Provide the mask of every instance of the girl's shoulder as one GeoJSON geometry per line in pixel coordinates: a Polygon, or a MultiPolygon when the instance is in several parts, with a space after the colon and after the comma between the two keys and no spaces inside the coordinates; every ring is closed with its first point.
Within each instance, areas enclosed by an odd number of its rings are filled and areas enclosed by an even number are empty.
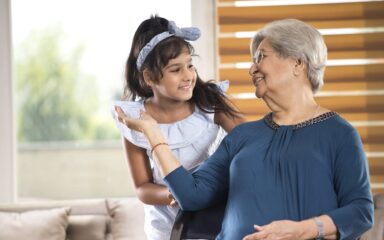
{"type": "Polygon", "coordinates": [[[218,134],[219,126],[214,123],[213,114],[204,112],[195,105],[195,109],[193,113],[187,117],[179,121],[171,123],[163,124],[159,124],[161,130],[164,136],[167,140],[171,148],[175,149],[187,146],[194,143],[205,136],[205,134],[209,135],[214,134],[218,134]]]}
{"type": "Polygon", "coordinates": [[[133,118],[139,118],[140,114],[140,110],[145,110],[144,107],[144,100],[140,100],[136,101],[115,101],[113,105],[113,109],[112,109],[114,112],[114,106],[118,106],[121,107],[121,108],[128,117],[133,118]]]}
{"type": "MultiPolygon", "coordinates": [[[[161,131],[165,138],[171,149],[185,147],[195,142],[204,137],[205,133],[216,134],[220,128],[214,123],[213,114],[203,112],[203,111],[196,106],[193,113],[184,119],[173,123],[159,124],[161,131]]],[[[119,121],[114,114],[113,114],[113,118],[118,129],[122,136],[135,145],[147,149],[151,149],[144,135],[141,133],[130,129],[119,121]]],[[[119,106],[129,118],[140,118],[140,110],[145,110],[144,105],[144,101],[140,100],[141,101],[115,101],[114,106],[119,106]]],[[[114,113],[114,107],[113,108],[113,113],[114,113]]]]}
{"type": "Polygon", "coordinates": [[[142,133],[132,130],[118,120],[115,113],[115,106],[119,106],[122,109],[126,116],[136,119],[140,117],[140,110],[144,110],[144,103],[143,99],[138,101],[115,101],[113,102],[111,112],[116,126],[121,135],[134,145],[141,147],[145,149],[150,149],[150,148],[147,141],[142,133]]]}
{"type": "Polygon", "coordinates": [[[227,92],[229,87],[230,82],[228,81],[230,80],[222,80],[224,81],[220,81],[216,83],[218,85],[222,92],[227,92]]]}

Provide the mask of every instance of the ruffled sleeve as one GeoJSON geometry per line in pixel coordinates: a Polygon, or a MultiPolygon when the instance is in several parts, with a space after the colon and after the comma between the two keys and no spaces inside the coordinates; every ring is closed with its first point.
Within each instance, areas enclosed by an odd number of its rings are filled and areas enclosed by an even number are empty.
{"type": "Polygon", "coordinates": [[[140,116],[140,110],[144,110],[144,106],[143,101],[137,101],[133,102],[127,101],[115,101],[112,110],[115,123],[120,133],[129,141],[133,144],[140,147],[147,149],[151,149],[144,135],[141,133],[137,131],[129,129],[127,126],[119,121],[114,113],[114,106],[119,106],[127,116],[131,118],[138,119],[140,116]]]}
{"type": "Polygon", "coordinates": [[[224,80],[217,83],[217,84],[221,90],[223,92],[227,92],[229,87],[229,80],[224,80]]]}

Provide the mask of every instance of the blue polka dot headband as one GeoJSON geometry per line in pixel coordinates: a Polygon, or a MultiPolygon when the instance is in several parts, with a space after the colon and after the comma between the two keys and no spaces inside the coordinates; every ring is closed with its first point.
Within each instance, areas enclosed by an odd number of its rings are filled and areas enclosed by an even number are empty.
{"type": "Polygon", "coordinates": [[[199,29],[195,27],[184,28],[180,28],[176,26],[175,22],[171,21],[169,21],[168,26],[168,31],[163,32],[153,37],[140,51],[136,62],[137,68],[140,72],[140,70],[144,62],[148,55],[155,47],[158,43],[169,37],[174,36],[182,38],[186,40],[193,41],[197,40],[200,36],[201,34],[199,29]]]}

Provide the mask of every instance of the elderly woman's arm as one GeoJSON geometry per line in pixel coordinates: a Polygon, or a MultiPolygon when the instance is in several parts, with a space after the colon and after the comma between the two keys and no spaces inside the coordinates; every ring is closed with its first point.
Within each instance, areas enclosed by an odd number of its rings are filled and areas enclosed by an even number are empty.
{"type": "Polygon", "coordinates": [[[151,152],[160,169],[162,176],[170,189],[173,196],[183,210],[198,210],[207,207],[216,201],[221,199],[226,196],[229,176],[229,157],[228,150],[233,144],[227,142],[231,140],[224,140],[218,149],[205,163],[199,170],[191,174],[185,169],[181,165],[172,152],[161,132],[158,124],[152,117],[144,112],[141,113],[140,119],[134,119],[127,117],[118,106],[115,111],[118,115],[118,119],[132,129],[144,133],[149,143],[152,148],[151,152]]]}
{"type": "MultiPolygon", "coordinates": [[[[276,239],[287,240],[310,239],[314,239],[319,236],[319,228],[314,218],[301,221],[282,220],[274,221],[269,224],[262,226],[254,226],[256,231],[255,233],[245,236],[243,240],[258,240],[262,239],[269,240],[276,239]]],[[[317,217],[317,221],[321,221],[322,225],[322,230],[324,235],[324,239],[337,239],[337,230],[335,225],[330,217],[326,215],[324,215],[317,217]]]]}
{"type": "Polygon", "coordinates": [[[373,226],[373,203],[371,191],[367,160],[363,148],[360,137],[355,129],[354,129],[344,137],[344,142],[339,146],[337,156],[335,163],[335,171],[334,178],[335,190],[337,193],[339,208],[325,214],[330,216],[336,225],[341,239],[353,239],[358,237],[373,226]]]}
{"type": "Polygon", "coordinates": [[[212,155],[195,171],[191,174],[181,167],[172,172],[165,177],[164,180],[182,209],[192,211],[201,209],[210,206],[216,202],[226,198],[229,184],[229,168],[232,157],[231,154],[236,145],[232,141],[237,137],[230,137],[238,134],[235,129],[231,134],[224,138],[220,145],[213,155],[212,155]]]}
{"type": "Polygon", "coordinates": [[[149,143],[152,148],[152,154],[158,155],[162,155],[162,158],[157,160],[160,161],[160,169],[163,175],[164,176],[168,174],[180,166],[181,166],[177,159],[174,156],[171,150],[167,145],[166,141],[161,132],[158,123],[149,115],[142,111],[139,119],[128,118],[120,107],[116,106],[115,111],[117,115],[117,119],[128,127],[139,132],[142,132],[146,137],[149,143]]]}

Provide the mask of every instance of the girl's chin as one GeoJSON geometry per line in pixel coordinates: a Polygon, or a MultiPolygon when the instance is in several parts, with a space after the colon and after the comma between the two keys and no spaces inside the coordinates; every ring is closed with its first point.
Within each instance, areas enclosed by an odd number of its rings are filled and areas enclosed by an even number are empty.
{"type": "Polygon", "coordinates": [[[188,94],[183,94],[183,95],[178,97],[179,99],[179,100],[183,101],[187,101],[191,99],[193,95],[192,93],[188,94]]]}

